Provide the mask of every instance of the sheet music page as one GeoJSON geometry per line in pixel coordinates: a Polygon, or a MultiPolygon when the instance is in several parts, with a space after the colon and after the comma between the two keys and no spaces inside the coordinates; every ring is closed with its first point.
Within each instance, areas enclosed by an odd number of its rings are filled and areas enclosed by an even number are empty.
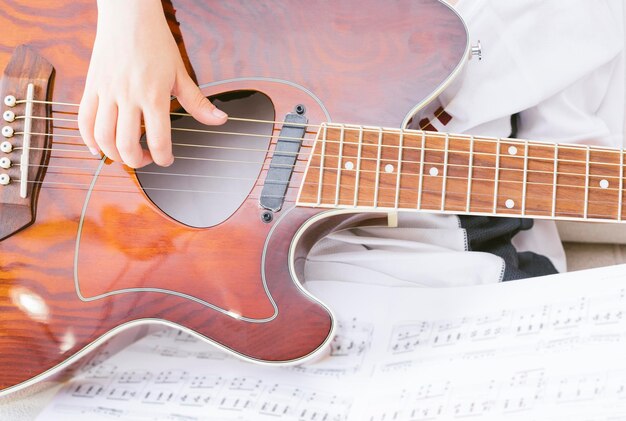
{"type": "Polygon", "coordinates": [[[461,288],[429,289],[328,282],[308,282],[306,287],[334,310],[339,326],[327,356],[307,365],[290,367],[261,366],[239,360],[181,331],[166,329],[150,335],[98,365],[86,365],[78,376],[65,386],[37,420],[238,420],[358,421],[451,420],[472,417],[497,420],[561,419],[574,420],[608,420],[626,416],[626,265],[500,284],[461,288]]]}

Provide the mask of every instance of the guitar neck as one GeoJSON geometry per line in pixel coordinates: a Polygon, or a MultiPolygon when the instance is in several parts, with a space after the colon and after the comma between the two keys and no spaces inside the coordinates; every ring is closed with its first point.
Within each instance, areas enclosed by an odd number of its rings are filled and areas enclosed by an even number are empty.
{"type": "Polygon", "coordinates": [[[621,221],[623,216],[624,152],[619,149],[441,133],[330,124],[324,124],[320,128],[305,171],[297,202],[299,206],[345,209],[374,210],[401,210],[464,214],[607,221],[621,221]]]}

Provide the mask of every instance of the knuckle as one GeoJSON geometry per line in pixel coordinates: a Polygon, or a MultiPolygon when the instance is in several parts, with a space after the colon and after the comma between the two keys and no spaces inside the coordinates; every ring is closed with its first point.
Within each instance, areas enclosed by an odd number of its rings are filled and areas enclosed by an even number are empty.
{"type": "Polygon", "coordinates": [[[171,153],[171,144],[170,142],[163,139],[159,139],[152,142],[150,142],[150,147],[149,145],[150,152],[156,154],[160,155],[169,154],[171,153]]]}
{"type": "Polygon", "coordinates": [[[141,153],[138,153],[133,146],[127,144],[123,146],[119,145],[117,150],[123,162],[129,167],[136,168],[140,165],[141,161],[141,153]]]}
{"type": "Polygon", "coordinates": [[[141,165],[141,160],[139,159],[128,157],[124,157],[124,162],[127,166],[135,169],[140,167],[141,165]]]}
{"type": "Polygon", "coordinates": [[[166,147],[158,148],[154,148],[150,147],[150,153],[154,162],[158,165],[162,166],[166,166],[172,163],[172,154],[170,149],[166,147]]]}
{"type": "Polygon", "coordinates": [[[133,154],[134,147],[133,147],[131,143],[127,141],[120,141],[122,142],[117,142],[116,147],[117,145],[117,149],[122,156],[129,156],[133,154]]]}
{"type": "Polygon", "coordinates": [[[109,130],[102,129],[96,128],[94,131],[94,138],[97,143],[102,146],[103,145],[110,145],[114,144],[113,133],[109,130]]]}
{"type": "Polygon", "coordinates": [[[210,104],[212,105],[204,95],[199,91],[197,91],[195,97],[194,103],[197,108],[200,108],[205,107],[210,104]]]}

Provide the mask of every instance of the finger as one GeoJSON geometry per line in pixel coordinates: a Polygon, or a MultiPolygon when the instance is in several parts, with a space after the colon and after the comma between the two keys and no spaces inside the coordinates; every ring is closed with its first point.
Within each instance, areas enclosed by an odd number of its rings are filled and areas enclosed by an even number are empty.
{"type": "Polygon", "coordinates": [[[120,105],[118,109],[116,136],[115,144],[118,152],[123,162],[131,168],[137,168],[149,164],[151,161],[148,151],[144,151],[140,144],[141,130],[140,126],[141,122],[141,110],[137,107],[127,107],[120,105]]]}
{"type": "Polygon", "coordinates": [[[101,151],[109,158],[115,161],[121,161],[121,158],[117,150],[115,143],[115,137],[117,118],[117,107],[115,103],[111,101],[104,101],[100,97],[98,105],[98,110],[95,121],[94,130],[94,137],[97,144],[101,151]]]}
{"type": "Polygon", "coordinates": [[[225,123],[227,119],[227,114],[215,107],[202,93],[198,87],[186,73],[180,75],[177,79],[173,92],[176,96],[178,100],[188,113],[192,115],[195,119],[202,123],[210,125],[217,125],[225,123]]]}
{"type": "Polygon", "coordinates": [[[171,127],[169,113],[169,96],[165,96],[161,102],[144,107],[143,112],[147,143],[152,160],[158,165],[163,166],[170,166],[174,161],[174,157],[172,152],[171,133],[171,127]]]}
{"type": "Polygon", "coordinates": [[[93,155],[98,155],[99,151],[94,136],[94,128],[96,115],[98,107],[98,98],[96,94],[89,93],[85,91],[80,103],[78,115],[78,123],[79,129],[82,139],[93,155]]]}

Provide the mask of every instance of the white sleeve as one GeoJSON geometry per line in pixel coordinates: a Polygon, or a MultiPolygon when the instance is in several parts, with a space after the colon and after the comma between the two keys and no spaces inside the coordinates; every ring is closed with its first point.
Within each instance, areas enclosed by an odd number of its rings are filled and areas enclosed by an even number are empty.
{"type": "Polygon", "coordinates": [[[441,101],[453,119],[446,130],[498,136],[505,136],[511,114],[521,113],[522,121],[519,136],[538,140],[583,141],[599,136],[603,139],[593,143],[614,144],[621,140],[624,117],[623,6],[621,0],[506,0],[461,0],[456,6],[468,25],[472,42],[480,39],[483,45],[483,60],[469,63],[461,79],[442,95],[441,101]]]}
{"type": "MultiPolygon", "coordinates": [[[[470,62],[461,78],[439,98],[452,120],[444,127],[436,127],[441,130],[504,137],[510,135],[512,114],[519,114],[518,138],[534,140],[545,140],[622,147],[624,137],[624,6],[622,0],[506,0],[461,0],[456,7],[468,25],[472,42],[480,40],[483,46],[483,60],[470,62]]],[[[547,221],[536,221],[535,227],[516,236],[513,242],[518,251],[530,250],[547,256],[559,271],[565,271],[565,257],[554,223],[547,221]]]]}

